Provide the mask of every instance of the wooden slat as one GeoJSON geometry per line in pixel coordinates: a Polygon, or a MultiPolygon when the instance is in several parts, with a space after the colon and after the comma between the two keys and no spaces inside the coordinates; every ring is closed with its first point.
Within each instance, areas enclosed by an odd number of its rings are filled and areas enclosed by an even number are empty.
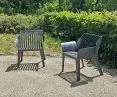
{"type": "Polygon", "coordinates": [[[21,46],[22,51],[23,49],[26,50],[33,50],[40,49],[41,44],[40,46],[42,39],[42,31],[40,30],[41,31],[37,30],[30,30],[32,31],[27,31],[25,32],[24,30],[24,32],[20,34],[21,46]]]}
{"type": "Polygon", "coordinates": [[[36,33],[34,33],[34,48],[36,48],[36,33]]]}
{"type": "Polygon", "coordinates": [[[36,49],[38,49],[38,42],[37,44],[38,40],[38,33],[36,33],[36,49]]]}
{"type": "Polygon", "coordinates": [[[26,38],[27,34],[25,33],[23,37],[24,39],[24,45],[23,46],[25,50],[26,48],[26,38]]]}
{"type": "Polygon", "coordinates": [[[31,34],[29,32],[29,44],[28,42],[29,46],[29,50],[31,46],[31,34]]]}
{"type": "Polygon", "coordinates": [[[26,48],[28,48],[28,34],[26,34],[26,48]]]}
{"type": "Polygon", "coordinates": [[[25,41],[26,39],[25,45],[25,49],[29,48],[28,47],[28,34],[26,32],[25,41]]]}
{"type": "Polygon", "coordinates": [[[24,47],[24,43],[23,40],[24,42],[23,35],[23,34],[21,34],[21,49],[24,49],[23,45],[24,47]]]}
{"type": "Polygon", "coordinates": [[[29,49],[29,42],[30,38],[28,33],[28,37],[27,35],[28,39],[27,42],[28,40],[27,44],[28,42],[27,46],[29,49]]]}
{"type": "Polygon", "coordinates": [[[32,49],[32,33],[30,33],[30,49],[32,49]]]}

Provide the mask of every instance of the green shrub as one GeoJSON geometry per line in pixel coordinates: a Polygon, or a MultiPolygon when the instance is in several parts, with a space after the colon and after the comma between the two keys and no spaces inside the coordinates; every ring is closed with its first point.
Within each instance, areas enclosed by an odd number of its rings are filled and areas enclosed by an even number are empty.
{"type": "Polygon", "coordinates": [[[45,14],[44,24],[43,24],[45,31],[51,32],[53,35],[58,36],[62,38],[70,39],[74,38],[75,39],[80,36],[84,33],[89,33],[102,34],[100,35],[104,34],[108,34],[111,33],[109,34],[115,33],[112,31],[116,31],[115,29],[116,27],[117,17],[108,12],[99,12],[89,13],[85,12],[77,13],[76,14],[71,12],[61,12],[59,13],[55,12],[53,13],[49,13],[45,14]]]}
{"type": "Polygon", "coordinates": [[[16,49],[14,41],[15,39],[15,35],[13,34],[0,34],[0,53],[4,53],[9,54],[15,53],[13,52],[17,50],[16,49]]]}
{"type": "Polygon", "coordinates": [[[57,2],[55,0],[53,3],[49,2],[46,3],[37,10],[37,14],[42,14],[48,12],[55,12],[59,10],[59,6],[57,2]]]}
{"type": "Polygon", "coordinates": [[[19,14],[17,15],[9,16],[4,14],[0,14],[0,33],[19,33],[21,29],[22,30],[27,29],[31,29],[35,27],[40,24],[42,17],[40,16],[35,16],[37,15],[31,16],[33,15],[27,15],[29,16],[19,14]]]}
{"type": "Polygon", "coordinates": [[[99,56],[102,60],[102,61],[110,64],[112,61],[111,67],[117,67],[117,63],[116,59],[117,55],[117,47],[116,43],[117,37],[117,17],[115,12],[112,13],[108,12],[95,12],[91,13],[83,12],[79,13],[65,12],[55,12],[53,13],[49,13],[45,14],[44,19],[43,27],[45,31],[51,33],[54,37],[59,38],[66,41],[75,40],[79,37],[84,33],[88,33],[102,35],[103,37],[103,38],[100,50],[100,56],[99,56]]]}

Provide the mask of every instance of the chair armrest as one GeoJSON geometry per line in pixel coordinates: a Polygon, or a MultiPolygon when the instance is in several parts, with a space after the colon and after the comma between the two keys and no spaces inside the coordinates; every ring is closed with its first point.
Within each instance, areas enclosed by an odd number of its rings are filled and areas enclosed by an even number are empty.
{"type": "Polygon", "coordinates": [[[93,58],[96,54],[96,46],[92,47],[82,48],[78,50],[78,55],[80,58],[89,59],[89,60],[93,58]]]}
{"type": "Polygon", "coordinates": [[[61,43],[62,51],[63,52],[72,51],[76,51],[77,50],[77,46],[76,41],[69,41],[71,42],[67,42],[61,43]]]}
{"type": "Polygon", "coordinates": [[[19,35],[17,35],[15,41],[16,47],[19,48],[21,47],[19,37],[19,35]]]}

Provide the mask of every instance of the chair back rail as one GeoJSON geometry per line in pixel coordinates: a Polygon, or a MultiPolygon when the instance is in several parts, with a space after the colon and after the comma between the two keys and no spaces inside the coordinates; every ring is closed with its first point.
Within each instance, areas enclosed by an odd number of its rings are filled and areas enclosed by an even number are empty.
{"type": "Polygon", "coordinates": [[[21,32],[19,38],[20,42],[20,46],[21,45],[19,49],[22,50],[40,50],[42,46],[43,38],[43,31],[41,30],[26,30],[21,32]]]}

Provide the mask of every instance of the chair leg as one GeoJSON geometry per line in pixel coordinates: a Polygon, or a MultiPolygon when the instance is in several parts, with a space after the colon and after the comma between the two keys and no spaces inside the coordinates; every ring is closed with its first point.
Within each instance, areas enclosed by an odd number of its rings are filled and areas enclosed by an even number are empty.
{"type": "Polygon", "coordinates": [[[93,61],[96,66],[97,67],[100,74],[101,75],[103,75],[102,69],[101,69],[97,56],[94,60],[93,58],[93,61]]]}
{"type": "Polygon", "coordinates": [[[43,60],[46,60],[46,58],[43,50],[42,49],[43,60]]]}
{"type": "Polygon", "coordinates": [[[64,66],[65,56],[66,55],[62,54],[62,73],[64,70],[64,66]]]}
{"type": "Polygon", "coordinates": [[[45,63],[43,58],[42,63],[44,68],[45,67],[45,63]]]}
{"type": "Polygon", "coordinates": [[[46,59],[43,46],[42,45],[42,49],[43,59],[46,60],[46,59]]]}
{"type": "Polygon", "coordinates": [[[36,71],[38,71],[38,65],[40,64],[36,64],[36,71]]]}
{"type": "Polygon", "coordinates": [[[84,65],[83,59],[81,59],[82,65],[82,67],[86,67],[84,65]]]}
{"type": "Polygon", "coordinates": [[[21,58],[20,62],[22,62],[23,58],[23,51],[21,51],[21,58]]]}
{"type": "Polygon", "coordinates": [[[18,57],[17,62],[17,66],[19,69],[20,61],[20,51],[18,51],[18,54],[17,59],[18,57]]]}
{"type": "Polygon", "coordinates": [[[45,58],[44,53],[43,54],[42,50],[40,50],[40,54],[43,66],[44,68],[45,66],[45,61],[44,63],[45,58]]]}
{"type": "Polygon", "coordinates": [[[80,59],[76,59],[76,69],[77,81],[80,81],[80,59]]]}

